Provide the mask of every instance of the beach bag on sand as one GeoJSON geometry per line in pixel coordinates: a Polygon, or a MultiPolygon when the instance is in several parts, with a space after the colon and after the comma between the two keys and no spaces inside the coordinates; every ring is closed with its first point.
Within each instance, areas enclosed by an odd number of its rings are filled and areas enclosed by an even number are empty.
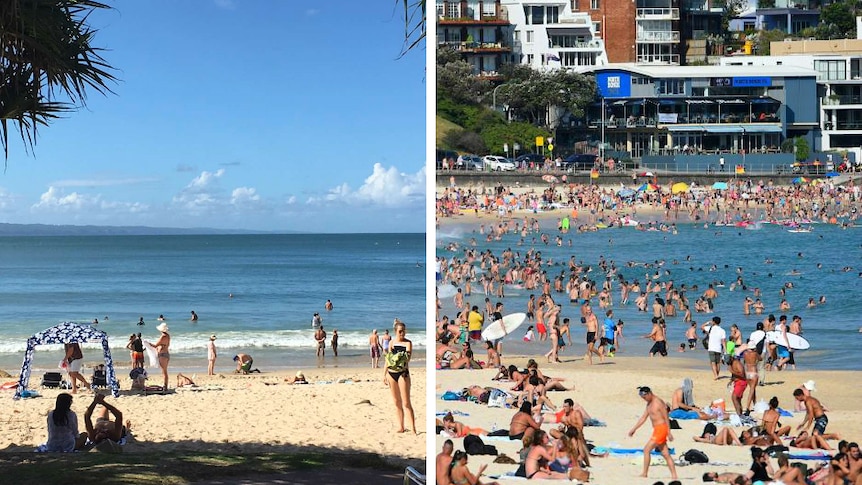
{"type": "Polygon", "coordinates": [[[689,463],[708,463],[709,461],[708,456],[703,452],[699,450],[694,449],[690,449],[683,455],[683,459],[689,463]]]}
{"type": "Polygon", "coordinates": [[[508,394],[504,391],[495,388],[491,390],[489,396],[487,405],[490,407],[505,407],[508,394]]]}
{"type": "Polygon", "coordinates": [[[498,452],[495,446],[484,444],[480,437],[469,433],[464,439],[464,449],[468,455],[498,455],[498,452]]]}

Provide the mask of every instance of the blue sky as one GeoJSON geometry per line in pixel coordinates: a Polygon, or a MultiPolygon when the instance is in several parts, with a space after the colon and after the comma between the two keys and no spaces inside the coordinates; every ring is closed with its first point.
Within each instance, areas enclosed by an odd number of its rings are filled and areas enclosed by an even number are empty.
{"type": "Polygon", "coordinates": [[[403,13],[393,2],[302,2],[283,0],[209,0],[183,1],[110,2],[117,9],[92,15],[90,25],[100,30],[94,43],[110,50],[103,55],[118,70],[114,96],[90,95],[87,107],[40,130],[34,153],[28,154],[16,131],[10,132],[10,154],[5,174],[0,175],[0,222],[118,226],[199,227],[277,231],[341,232],[425,231],[425,49],[417,49],[398,60],[404,34],[403,13]]]}

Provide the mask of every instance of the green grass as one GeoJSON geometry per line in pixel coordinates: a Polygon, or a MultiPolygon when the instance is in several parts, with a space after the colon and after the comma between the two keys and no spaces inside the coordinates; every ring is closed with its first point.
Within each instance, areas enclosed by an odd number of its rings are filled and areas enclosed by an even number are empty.
{"type": "Polygon", "coordinates": [[[58,454],[0,453],[0,468],[3,472],[3,483],[18,484],[86,485],[90,484],[107,485],[117,484],[164,485],[185,484],[197,481],[275,474],[291,470],[303,470],[343,468],[372,468],[378,470],[403,470],[405,465],[388,462],[378,455],[369,453],[346,454],[315,452],[287,453],[275,452],[248,454],[234,454],[211,452],[139,453],[106,454],[90,453],[58,454]]]}
{"type": "Polygon", "coordinates": [[[442,140],[446,133],[455,129],[461,129],[460,126],[450,121],[440,117],[441,116],[436,116],[436,141],[437,147],[442,147],[442,140]]]}

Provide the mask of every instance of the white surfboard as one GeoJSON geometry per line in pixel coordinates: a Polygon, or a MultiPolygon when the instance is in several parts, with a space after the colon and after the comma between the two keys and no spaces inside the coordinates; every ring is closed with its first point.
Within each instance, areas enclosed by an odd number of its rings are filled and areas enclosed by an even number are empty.
{"type": "Polygon", "coordinates": [[[763,330],[757,330],[753,332],[749,335],[748,343],[749,347],[753,348],[764,339],[766,335],[763,330]]]}
{"type": "MultiPolygon", "coordinates": [[[[810,346],[808,341],[802,337],[788,332],[786,335],[787,339],[787,343],[790,347],[788,348],[795,350],[807,350],[810,346]]],[[[784,338],[781,331],[771,331],[766,333],[766,338],[768,342],[773,342],[784,347],[785,343],[784,338]]]]}
{"type": "Polygon", "coordinates": [[[521,325],[526,320],[527,316],[525,313],[515,313],[506,315],[500,320],[493,322],[482,331],[482,337],[483,341],[493,340],[502,338],[511,333],[521,325]]]}

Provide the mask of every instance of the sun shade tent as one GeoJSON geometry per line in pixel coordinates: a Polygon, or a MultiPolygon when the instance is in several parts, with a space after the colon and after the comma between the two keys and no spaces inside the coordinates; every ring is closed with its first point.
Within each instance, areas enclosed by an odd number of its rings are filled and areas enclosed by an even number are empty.
{"type": "Polygon", "coordinates": [[[119,384],[115,373],[108,340],[107,334],[88,325],[83,325],[71,322],[64,322],[36,334],[29,338],[16,392],[15,399],[20,398],[23,392],[27,388],[31,372],[32,360],[36,345],[76,343],[101,343],[103,348],[108,384],[114,397],[119,397],[119,384]]]}

